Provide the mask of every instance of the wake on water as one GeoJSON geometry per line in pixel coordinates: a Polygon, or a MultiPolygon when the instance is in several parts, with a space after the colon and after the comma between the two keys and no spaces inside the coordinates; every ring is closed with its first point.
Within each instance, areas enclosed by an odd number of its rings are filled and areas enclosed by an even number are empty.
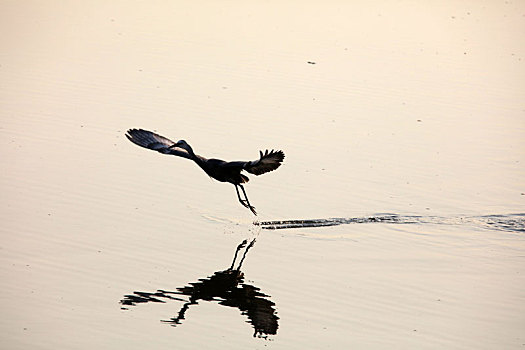
{"type": "Polygon", "coordinates": [[[351,224],[376,223],[399,224],[428,224],[451,225],[461,225],[466,224],[488,229],[512,232],[525,232],[525,212],[518,214],[494,215],[472,216],[444,217],[434,216],[406,216],[394,214],[380,214],[372,216],[364,217],[332,218],[322,219],[310,219],[288,220],[254,222],[255,225],[261,226],[261,228],[271,230],[300,228],[333,226],[351,224]]]}

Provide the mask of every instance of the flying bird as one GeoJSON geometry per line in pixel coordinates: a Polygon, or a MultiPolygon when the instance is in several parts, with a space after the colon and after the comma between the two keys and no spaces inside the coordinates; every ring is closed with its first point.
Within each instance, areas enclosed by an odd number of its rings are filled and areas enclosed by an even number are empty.
{"type": "Polygon", "coordinates": [[[162,136],[147,130],[139,129],[131,129],[127,131],[126,137],[132,142],[142,147],[157,151],[163,154],[168,154],[186,158],[192,160],[212,178],[221,182],[228,182],[234,185],[240,203],[245,207],[251,210],[254,215],[257,215],[255,208],[250,204],[244,188],[242,184],[248,182],[249,178],[240,172],[244,170],[249,173],[256,175],[260,175],[277,169],[281,164],[285,156],[282,151],[266,150],[265,152],[259,151],[260,154],[259,159],[252,161],[235,161],[229,162],[218,159],[208,159],[202,156],[195,154],[192,148],[185,140],[181,140],[174,142],[162,136]],[[239,187],[242,191],[244,198],[241,198],[239,187]]]}

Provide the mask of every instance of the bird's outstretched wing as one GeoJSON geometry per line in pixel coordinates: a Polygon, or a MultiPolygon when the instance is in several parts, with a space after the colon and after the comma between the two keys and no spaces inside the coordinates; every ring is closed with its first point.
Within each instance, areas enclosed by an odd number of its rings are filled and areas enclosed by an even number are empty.
{"type": "Polygon", "coordinates": [[[147,130],[139,129],[131,129],[127,131],[126,137],[132,142],[142,147],[157,151],[164,154],[171,154],[187,158],[191,158],[190,157],[187,151],[181,148],[177,147],[172,147],[175,143],[167,138],[147,130]]]}
{"type": "Polygon", "coordinates": [[[284,159],[285,155],[282,151],[270,151],[266,150],[264,154],[261,150],[260,152],[260,159],[246,163],[243,169],[248,172],[256,175],[260,175],[273,170],[277,169],[281,164],[284,159]]]}

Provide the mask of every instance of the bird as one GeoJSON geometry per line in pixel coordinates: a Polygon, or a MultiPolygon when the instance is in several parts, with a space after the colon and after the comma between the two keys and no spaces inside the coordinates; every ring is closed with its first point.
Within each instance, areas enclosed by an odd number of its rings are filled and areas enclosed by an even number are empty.
{"type": "Polygon", "coordinates": [[[237,196],[240,203],[251,211],[254,215],[258,215],[255,209],[250,203],[246,194],[243,184],[248,182],[249,178],[245,174],[241,173],[242,170],[255,175],[259,175],[278,169],[286,156],[281,150],[259,151],[259,159],[252,161],[232,161],[230,162],[219,159],[208,159],[195,153],[190,145],[184,140],[180,140],[176,142],[150,131],[142,129],[128,129],[126,136],[130,141],[139,146],[156,151],[163,154],[173,155],[193,160],[209,176],[217,181],[230,183],[234,185],[236,190],[237,196]],[[244,198],[241,198],[239,187],[243,194],[244,198]]]}

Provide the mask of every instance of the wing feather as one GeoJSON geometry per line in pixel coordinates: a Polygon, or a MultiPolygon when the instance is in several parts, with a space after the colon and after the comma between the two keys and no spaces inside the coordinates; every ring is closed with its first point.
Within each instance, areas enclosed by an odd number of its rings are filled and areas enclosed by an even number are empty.
{"type": "Polygon", "coordinates": [[[274,170],[278,168],[281,164],[284,159],[285,155],[282,151],[276,151],[272,150],[270,151],[266,150],[265,152],[259,151],[260,159],[256,160],[257,161],[246,162],[244,169],[248,172],[256,175],[260,175],[274,170]]]}
{"type": "Polygon", "coordinates": [[[141,129],[131,129],[127,131],[126,137],[132,142],[139,146],[159,152],[163,154],[170,154],[187,158],[190,158],[189,153],[184,149],[177,147],[172,147],[176,143],[167,138],[147,130],[141,129]]]}

